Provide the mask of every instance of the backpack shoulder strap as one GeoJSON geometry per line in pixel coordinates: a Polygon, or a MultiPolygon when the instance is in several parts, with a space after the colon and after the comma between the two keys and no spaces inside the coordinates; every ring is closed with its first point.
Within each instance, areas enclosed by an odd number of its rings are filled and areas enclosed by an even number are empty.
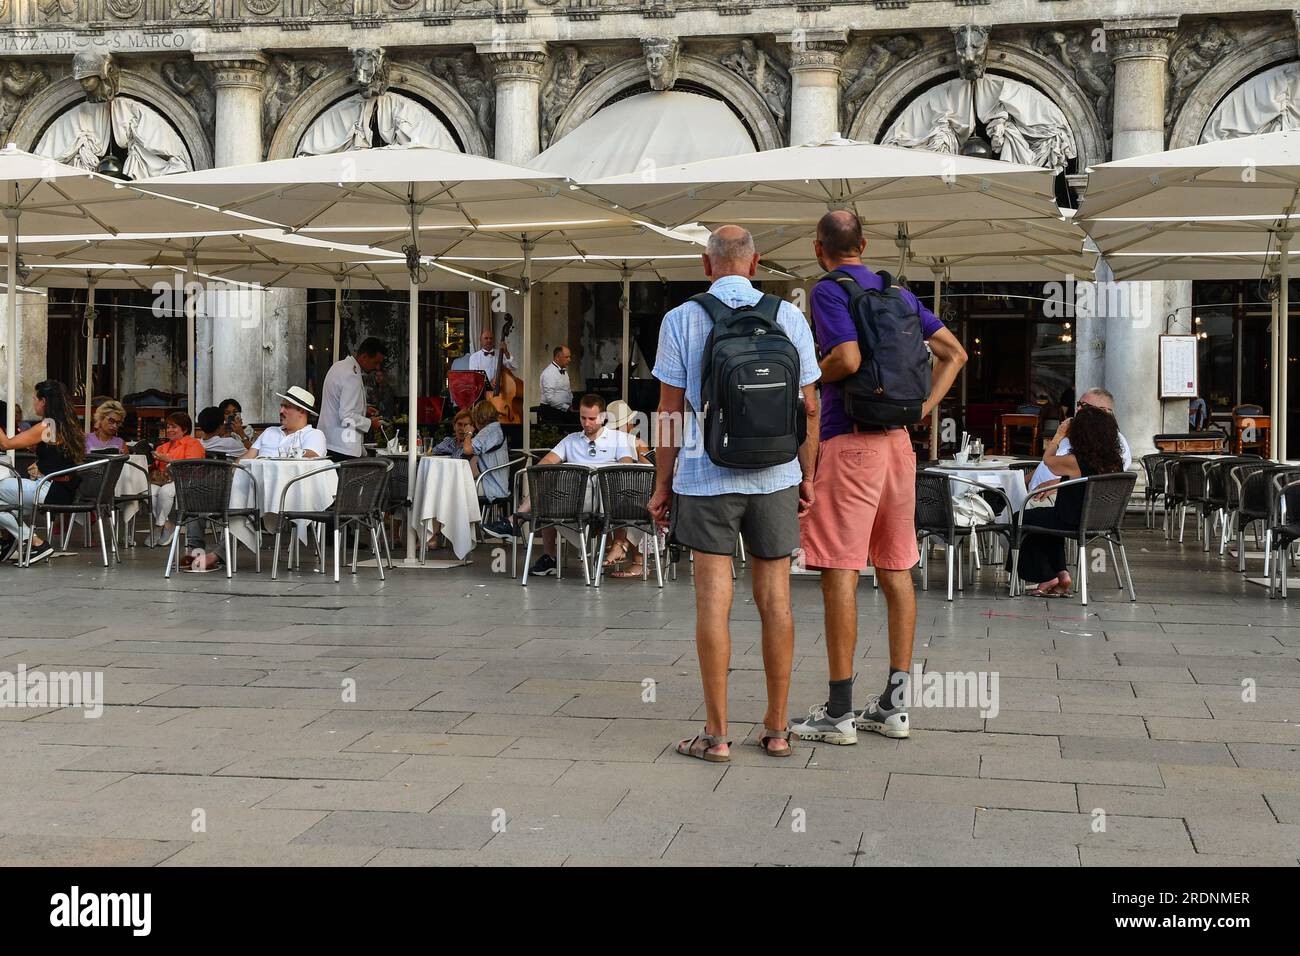
{"type": "Polygon", "coordinates": [[[734,310],[709,292],[693,295],[690,300],[702,307],[715,324],[720,320],[728,318],[733,314],[734,310]]]}
{"type": "Polygon", "coordinates": [[[778,297],[769,293],[764,293],[759,301],[752,306],[752,310],[761,316],[774,326],[778,325],[778,318],[782,300],[778,297]]]}

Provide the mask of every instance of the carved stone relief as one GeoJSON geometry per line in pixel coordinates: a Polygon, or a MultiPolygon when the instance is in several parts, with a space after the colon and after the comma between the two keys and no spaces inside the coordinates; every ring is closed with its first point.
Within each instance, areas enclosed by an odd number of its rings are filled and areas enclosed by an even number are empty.
{"type": "Polygon", "coordinates": [[[50,83],[50,77],[44,64],[16,59],[0,63],[0,138],[7,137],[16,118],[30,98],[50,83]]]}
{"type": "Polygon", "coordinates": [[[286,55],[273,55],[271,59],[267,74],[263,105],[264,142],[269,142],[282,117],[294,100],[309,86],[328,72],[324,61],[313,59],[296,60],[286,55]]]}
{"type": "Polygon", "coordinates": [[[991,27],[973,24],[965,24],[951,28],[954,37],[957,55],[959,75],[964,79],[970,80],[979,79],[984,75],[991,27]]]}
{"type": "Polygon", "coordinates": [[[1112,116],[1111,101],[1113,90],[1114,68],[1106,51],[1106,43],[1094,41],[1093,35],[1089,30],[1080,28],[1071,30],[1045,30],[1033,38],[1033,48],[1041,55],[1056,62],[1072,75],[1092,104],[1108,136],[1111,132],[1112,116]]]}
{"type": "Polygon", "coordinates": [[[753,39],[741,39],[738,50],[722,55],[720,64],[747,80],[765,101],[782,132],[788,128],[787,119],[791,83],[788,71],[772,56],[759,47],[753,39]]]}
{"type": "Polygon", "coordinates": [[[1194,32],[1183,33],[1171,44],[1169,56],[1169,77],[1165,123],[1170,125],[1195,85],[1211,67],[1237,47],[1237,41],[1217,19],[1205,20],[1194,32]]]}
{"type": "MultiPolygon", "coordinates": [[[[916,56],[923,44],[919,37],[908,34],[887,37],[872,37],[859,46],[866,48],[856,68],[845,67],[841,77],[841,106],[843,114],[841,128],[847,131],[863,102],[877,86],[881,78],[889,69],[916,56]]],[[[851,63],[857,56],[857,50],[845,58],[851,63]]]]}
{"type": "Polygon", "coordinates": [[[651,89],[657,91],[672,90],[677,78],[680,43],[679,38],[658,37],[645,37],[641,42],[651,89]]]}
{"type": "Polygon", "coordinates": [[[566,46],[551,58],[548,74],[541,87],[541,145],[544,150],[549,146],[560,116],[578,91],[584,84],[607,67],[606,57],[598,53],[587,53],[577,46],[566,46]]]}
{"type": "Polygon", "coordinates": [[[190,101],[199,117],[205,131],[214,132],[215,114],[215,95],[212,83],[205,67],[191,60],[164,61],[159,68],[164,82],[181,97],[190,101]]]}
{"type": "Polygon", "coordinates": [[[487,141],[493,140],[495,97],[487,72],[474,52],[466,52],[456,57],[436,57],[431,64],[431,71],[456,89],[473,111],[480,130],[487,141]]]}

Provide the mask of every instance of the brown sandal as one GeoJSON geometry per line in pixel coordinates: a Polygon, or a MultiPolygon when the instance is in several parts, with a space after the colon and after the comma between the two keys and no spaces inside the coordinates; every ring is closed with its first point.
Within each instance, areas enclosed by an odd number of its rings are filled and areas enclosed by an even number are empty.
{"type": "Polygon", "coordinates": [[[714,754],[709,753],[710,749],[722,745],[731,746],[731,741],[705,733],[700,733],[690,740],[682,739],[676,746],[676,753],[710,762],[730,762],[730,755],[714,754]]]}
{"type": "Polygon", "coordinates": [[[756,744],[769,756],[780,758],[789,757],[793,751],[791,730],[777,731],[764,727],[763,731],[756,744]],[[787,741],[786,749],[773,751],[768,745],[768,741],[778,739],[787,741]]]}

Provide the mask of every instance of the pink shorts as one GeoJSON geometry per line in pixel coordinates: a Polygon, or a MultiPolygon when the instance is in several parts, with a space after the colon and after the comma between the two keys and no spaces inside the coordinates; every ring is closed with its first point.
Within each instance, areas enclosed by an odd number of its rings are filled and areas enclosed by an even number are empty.
{"type": "Polygon", "coordinates": [[[868,565],[887,570],[907,570],[919,562],[915,528],[915,498],[916,458],[907,428],[879,432],[846,433],[829,439],[820,446],[814,481],[814,506],[800,521],[805,566],[811,569],[865,569],[868,565]]]}

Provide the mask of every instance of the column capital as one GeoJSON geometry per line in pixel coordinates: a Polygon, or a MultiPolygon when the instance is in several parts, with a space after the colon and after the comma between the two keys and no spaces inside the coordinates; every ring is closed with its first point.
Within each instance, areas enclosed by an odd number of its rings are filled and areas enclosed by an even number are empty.
{"type": "Polygon", "coordinates": [[[1176,36],[1179,16],[1154,18],[1123,18],[1103,21],[1103,26],[1111,46],[1112,59],[1139,58],[1167,59],[1170,41],[1176,36]]]}
{"type": "Polygon", "coordinates": [[[825,70],[839,70],[842,55],[847,48],[847,31],[841,30],[825,29],[821,30],[797,30],[775,37],[778,43],[791,45],[791,72],[808,69],[825,70]]]}
{"type": "Polygon", "coordinates": [[[248,88],[260,91],[264,89],[265,75],[267,63],[265,56],[256,52],[215,55],[195,55],[195,61],[205,62],[212,68],[214,85],[217,89],[228,88],[248,88]]]}
{"type": "Polygon", "coordinates": [[[518,80],[540,84],[542,76],[548,57],[547,48],[544,43],[525,41],[494,41],[489,43],[476,44],[476,50],[490,66],[494,81],[509,80],[518,80]]]}

